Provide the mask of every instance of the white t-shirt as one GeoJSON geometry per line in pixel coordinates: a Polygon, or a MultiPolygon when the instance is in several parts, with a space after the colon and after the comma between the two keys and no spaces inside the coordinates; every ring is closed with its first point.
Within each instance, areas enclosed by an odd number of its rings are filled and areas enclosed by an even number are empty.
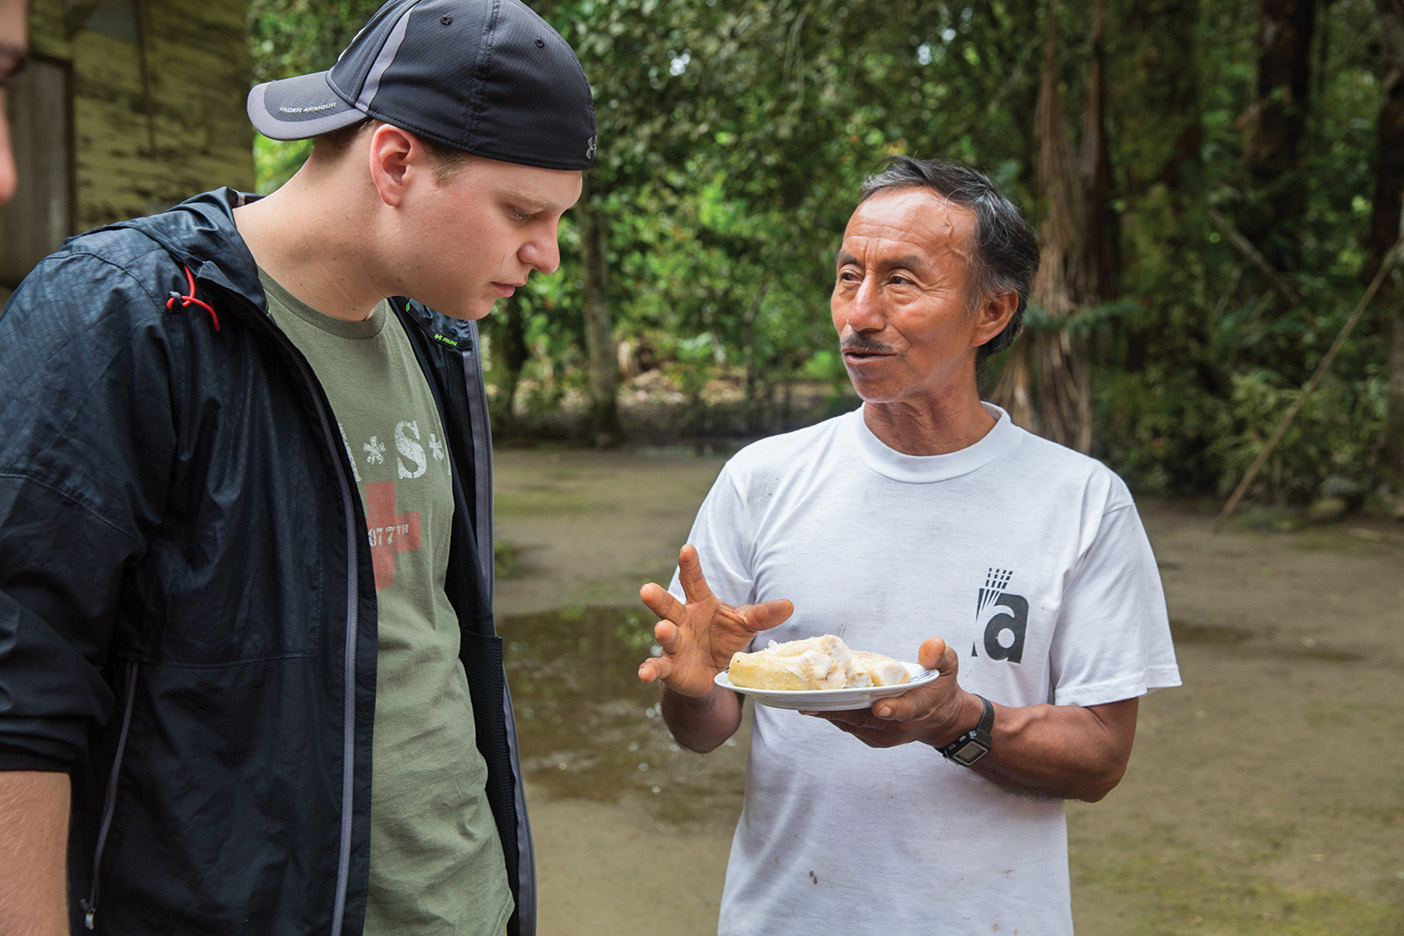
{"type": "MultiPolygon", "coordinates": [[[[908,456],[888,448],[867,429],[861,409],[812,427],[752,444],[729,460],[702,506],[690,536],[714,593],[733,605],[789,597],[796,607],[791,620],[758,638],[757,646],[832,632],[855,648],[915,661],[921,640],[940,635],[960,654],[960,685],[1004,705],[1109,703],[1180,684],[1157,567],[1125,483],[1101,463],[1018,429],[1001,409],[985,404],[998,424],[977,444],[944,456],[908,456]]],[[[1052,936],[1072,933],[1063,803],[1013,795],[919,743],[875,750],[818,718],[757,705],[742,814],[735,834],[720,912],[721,936],[811,936],[816,933],[1022,933],[1052,936]]]]}

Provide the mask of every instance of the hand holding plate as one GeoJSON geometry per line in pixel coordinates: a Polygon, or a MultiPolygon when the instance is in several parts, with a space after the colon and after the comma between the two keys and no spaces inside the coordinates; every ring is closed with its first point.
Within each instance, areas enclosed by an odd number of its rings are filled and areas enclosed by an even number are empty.
{"type": "Polygon", "coordinates": [[[869,709],[815,713],[871,746],[882,748],[917,741],[938,745],[949,744],[966,726],[971,704],[975,706],[974,724],[978,719],[982,705],[977,698],[961,689],[957,683],[958,656],[940,637],[931,637],[921,643],[918,659],[923,668],[939,671],[939,676],[895,697],[879,699],[869,709]]]}

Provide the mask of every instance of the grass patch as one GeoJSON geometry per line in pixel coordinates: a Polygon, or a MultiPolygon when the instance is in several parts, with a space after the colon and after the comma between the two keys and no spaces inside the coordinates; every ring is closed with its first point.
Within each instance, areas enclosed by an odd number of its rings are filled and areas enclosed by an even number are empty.
{"type": "Polygon", "coordinates": [[[1075,920],[1081,933],[1134,933],[1138,936],[1179,936],[1186,933],[1229,936],[1395,936],[1404,931],[1404,906],[1382,903],[1335,891],[1289,889],[1253,876],[1243,862],[1230,855],[1210,856],[1167,843],[1154,847],[1158,854],[1146,854],[1146,843],[1127,843],[1124,849],[1089,845],[1074,852],[1072,859],[1075,920]]]}
{"type": "Polygon", "coordinates": [[[585,497],[578,492],[551,485],[542,485],[498,492],[495,497],[494,509],[498,516],[525,517],[585,513],[590,506],[585,497]]]}

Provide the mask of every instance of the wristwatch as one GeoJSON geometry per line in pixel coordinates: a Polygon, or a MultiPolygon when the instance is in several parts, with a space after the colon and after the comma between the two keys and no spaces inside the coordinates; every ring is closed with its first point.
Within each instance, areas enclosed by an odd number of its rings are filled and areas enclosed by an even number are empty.
{"type": "Polygon", "coordinates": [[[955,739],[951,744],[938,749],[944,757],[960,765],[968,767],[973,765],[991,751],[991,734],[994,718],[993,704],[987,699],[976,694],[983,704],[983,710],[980,720],[974,728],[955,739]]]}

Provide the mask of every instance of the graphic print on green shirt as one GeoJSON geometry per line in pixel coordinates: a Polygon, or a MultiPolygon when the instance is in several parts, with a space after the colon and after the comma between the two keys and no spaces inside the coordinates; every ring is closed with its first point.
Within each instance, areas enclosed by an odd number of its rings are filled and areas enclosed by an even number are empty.
{"type": "Polygon", "coordinates": [[[383,301],[365,321],[351,322],[328,317],[303,303],[260,270],[272,318],[307,359],[326,392],[345,442],[365,511],[376,582],[379,627],[372,777],[370,874],[365,929],[366,936],[499,936],[513,909],[500,841],[484,789],[488,768],[475,743],[474,723],[465,673],[459,658],[460,627],[444,588],[454,505],[447,444],[433,396],[398,317],[383,301]]]}

